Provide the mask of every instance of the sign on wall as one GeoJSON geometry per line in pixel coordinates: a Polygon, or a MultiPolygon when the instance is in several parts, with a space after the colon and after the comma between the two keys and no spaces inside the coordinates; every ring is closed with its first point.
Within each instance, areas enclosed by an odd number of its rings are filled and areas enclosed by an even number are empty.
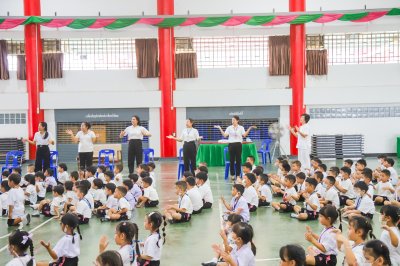
{"type": "Polygon", "coordinates": [[[130,121],[133,115],[137,115],[142,120],[149,120],[149,109],[145,108],[129,109],[120,108],[122,109],[89,109],[67,110],[55,110],[55,118],[56,122],[74,122],[87,121],[94,122],[123,121],[130,121]]]}

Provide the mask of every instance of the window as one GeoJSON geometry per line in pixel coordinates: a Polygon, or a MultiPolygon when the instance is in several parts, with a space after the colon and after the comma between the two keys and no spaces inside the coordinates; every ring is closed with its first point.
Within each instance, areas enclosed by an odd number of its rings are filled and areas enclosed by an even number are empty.
{"type": "Polygon", "coordinates": [[[24,113],[0,113],[0,124],[26,124],[26,114],[24,113]]]}

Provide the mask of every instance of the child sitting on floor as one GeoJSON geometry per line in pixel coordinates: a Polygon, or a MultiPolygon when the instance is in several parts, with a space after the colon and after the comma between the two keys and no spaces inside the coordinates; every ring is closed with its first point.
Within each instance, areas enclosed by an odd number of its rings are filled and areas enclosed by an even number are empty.
{"type": "Polygon", "coordinates": [[[285,178],[285,188],[283,196],[283,201],[281,202],[274,202],[273,201],[272,206],[275,210],[285,212],[292,212],[297,200],[298,200],[298,196],[294,186],[296,179],[294,175],[287,175],[285,178]]]}
{"type": "Polygon", "coordinates": [[[64,191],[64,187],[61,185],[57,185],[53,187],[53,200],[47,199],[43,200],[38,204],[31,206],[36,210],[38,210],[31,216],[38,217],[39,217],[41,212],[45,217],[50,217],[55,216],[56,219],[60,218],[62,212],[64,207],[65,201],[63,195],[64,191]]]}
{"type": "Polygon", "coordinates": [[[213,195],[210,186],[207,185],[208,176],[206,172],[201,171],[196,174],[196,183],[198,187],[201,197],[202,197],[203,205],[202,209],[209,209],[212,207],[213,201],[213,195]]]}
{"type": "Polygon", "coordinates": [[[270,205],[272,201],[272,191],[270,186],[268,183],[268,176],[265,174],[260,174],[259,181],[259,185],[257,190],[259,201],[258,206],[266,207],[270,206],[270,205]]]}
{"type": "Polygon", "coordinates": [[[114,197],[118,200],[118,205],[117,209],[109,209],[106,216],[100,220],[103,222],[106,221],[113,220],[120,221],[127,220],[131,219],[132,209],[129,203],[125,198],[126,192],[127,194],[127,190],[126,188],[122,186],[118,186],[115,191],[114,193],[114,197]]]}
{"type": "Polygon", "coordinates": [[[118,201],[114,196],[115,191],[116,187],[115,184],[111,183],[109,183],[105,185],[105,192],[107,196],[107,199],[105,205],[101,206],[96,210],[97,216],[101,218],[105,217],[106,213],[111,209],[117,209],[118,207],[118,201]]]}
{"type": "Polygon", "coordinates": [[[231,195],[233,196],[231,200],[230,204],[228,204],[223,196],[221,196],[221,200],[227,210],[224,214],[224,220],[226,220],[230,213],[231,214],[237,214],[242,216],[244,222],[249,222],[250,218],[250,214],[249,209],[247,202],[242,195],[243,195],[245,189],[243,185],[239,184],[234,184],[232,188],[231,195]]]}
{"type": "Polygon", "coordinates": [[[152,185],[152,179],[149,177],[144,177],[142,181],[144,190],[143,191],[143,196],[139,197],[138,202],[139,203],[135,206],[138,208],[145,206],[146,208],[151,207],[156,207],[159,203],[159,199],[158,194],[156,190],[152,185]]]}
{"type": "Polygon", "coordinates": [[[316,192],[315,189],[317,185],[318,184],[316,179],[312,178],[307,178],[305,181],[305,193],[303,193],[304,197],[304,203],[305,207],[303,208],[299,206],[294,206],[295,215],[294,213],[290,216],[299,220],[303,221],[310,220],[317,220],[320,208],[320,203],[316,192]]]}
{"type": "Polygon", "coordinates": [[[187,188],[187,185],[185,181],[178,181],[175,183],[176,187],[176,193],[178,196],[178,204],[172,205],[168,205],[164,211],[164,213],[168,222],[173,223],[178,223],[189,222],[191,218],[191,216],[193,212],[193,206],[189,196],[188,196],[186,192],[187,188]]]}
{"type": "Polygon", "coordinates": [[[244,190],[243,196],[246,200],[248,204],[250,213],[251,212],[255,212],[257,210],[258,204],[258,195],[256,190],[253,185],[256,181],[256,179],[255,175],[251,173],[248,173],[243,176],[243,181],[245,188],[245,192],[244,190]]]}

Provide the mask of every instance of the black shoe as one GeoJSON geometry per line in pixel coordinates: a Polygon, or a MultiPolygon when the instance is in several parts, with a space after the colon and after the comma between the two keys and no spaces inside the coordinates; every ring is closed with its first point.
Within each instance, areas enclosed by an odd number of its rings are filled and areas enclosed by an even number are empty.
{"type": "Polygon", "coordinates": [[[29,214],[26,215],[26,221],[27,219],[26,225],[29,225],[31,221],[31,215],[29,214]]]}

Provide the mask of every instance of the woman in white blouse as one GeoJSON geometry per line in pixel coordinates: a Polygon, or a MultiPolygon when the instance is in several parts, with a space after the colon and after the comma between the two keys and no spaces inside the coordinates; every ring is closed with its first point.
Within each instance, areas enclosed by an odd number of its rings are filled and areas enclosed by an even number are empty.
{"type": "Polygon", "coordinates": [[[128,136],[129,143],[128,150],[128,166],[130,174],[134,172],[135,162],[136,160],[136,166],[142,163],[143,155],[142,141],[144,136],[151,137],[151,135],[149,131],[140,125],[140,118],[136,115],[132,117],[131,123],[132,121],[132,126],[127,127],[125,130],[120,132],[120,138],[123,138],[124,136],[128,136]]]}
{"type": "Polygon", "coordinates": [[[75,143],[79,143],[78,150],[80,169],[84,170],[93,165],[93,158],[94,144],[96,141],[98,136],[91,130],[90,131],[91,125],[89,122],[81,122],[81,129],[75,136],[72,130],[66,130],[66,133],[71,136],[72,141],[75,143]]]}
{"type": "Polygon", "coordinates": [[[45,122],[40,122],[38,126],[38,132],[35,133],[32,141],[28,139],[24,139],[22,140],[24,143],[27,142],[32,145],[36,145],[37,150],[36,148],[35,168],[35,172],[39,171],[43,171],[47,170],[50,166],[50,152],[49,145],[53,145],[54,141],[52,136],[47,130],[47,123],[45,122]]]}
{"type": "Polygon", "coordinates": [[[246,132],[243,126],[239,125],[239,116],[233,116],[232,121],[232,125],[227,128],[224,133],[220,125],[214,126],[214,127],[220,130],[221,134],[225,137],[228,137],[229,146],[228,147],[230,159],[230,171],[231,179],[233,180],[238,177],[240,177],[241,169],[242,144],[243,138],[247,137],[251,130],[257,128],[256,126],[250,126],[246,132]]]}
{"type": "Polygon", "coordinates": [[[185,171],[190,171],[194,174],[194,173],[196,169],[196,156],[197,154],[196,141],[200,140],[203,137],[200,137],[197,129],[193,128],[193,119],[189,118],[186,121],[186,128],[183,130],[180,138],[175,137],[171,135],[167,136],[167,138],[176,140],[176,141],[180,142],[184,142],[183,147],[184,172],[185,171]]]}

